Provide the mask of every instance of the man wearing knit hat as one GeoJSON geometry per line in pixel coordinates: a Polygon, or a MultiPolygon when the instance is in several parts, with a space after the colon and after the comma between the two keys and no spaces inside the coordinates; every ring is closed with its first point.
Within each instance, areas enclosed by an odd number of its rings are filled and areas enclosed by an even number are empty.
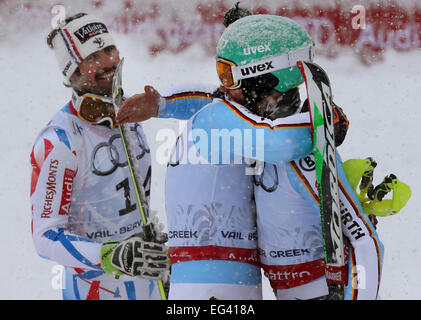
{"type": "MultiPolygon", "coordinates": [[[[120,59],[118,50],[105,24],[100,20],[88,14],[80,13],[66,19],[47,36],[47,43],[54,52],[61,72],[65,79],[65,85],[72,88],[72,99],[56,114],[36,138],[30,157],[32,166],[31,189],[32,231],[35,247],[40,256],[54,261],[64,266],[63,287],[63,299],[159,299],[163,297],[163,289],[158,286],[155,280],[168,278],[169,264],[164,244],[165,238],[161,232],[157,243],[145,241],[142,232],[142,224],[134,188],[119,131],[116,127],[114,110],[111,98],[113,76],[120,59]]],[[[146,197],[149,202],[151,171],[151,160],[150,153],[141,124],[136,123],[131,127],[137,155],[135,165],[143,178],[146,197]]]]}

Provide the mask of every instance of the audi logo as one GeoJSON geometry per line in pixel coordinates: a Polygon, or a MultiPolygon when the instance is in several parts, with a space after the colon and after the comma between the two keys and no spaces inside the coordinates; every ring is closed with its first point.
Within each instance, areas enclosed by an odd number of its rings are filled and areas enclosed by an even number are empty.
{"type": "MultiPolygon", "coordinates": [[[[116,134],[111,136],[107,142],[102,142],[94,147],[91,155],[90,168],[92,172],[96,175],[101,176],[106,176],[112,174],[116,169],[120,167],[124,167],[128,166],[128,164],[121,141],[120,144],[120,148],[117,147],[116,140],[121,140],[120,134],[116,134]],[[107,156],[98,157],[99,152],[104,152],[105,149],[107,156]],[[104,157],[109,161],[108,166],[106,161],[104,161],[104,157]],[[100,158],[100,162],[98,159],[100,158]],[[101,167],[99,166],[101,163],[101,167]]],[[[136,155],[136,160],[142,159],[146,153],[150,153],[150,149],[148,148],[142,135],[139,130],[140,126],[139,124],[135,124],[135,126],[129,129],[134,132],[136,136],[137,143],[141,151],[140,154],[136,155]]]]}

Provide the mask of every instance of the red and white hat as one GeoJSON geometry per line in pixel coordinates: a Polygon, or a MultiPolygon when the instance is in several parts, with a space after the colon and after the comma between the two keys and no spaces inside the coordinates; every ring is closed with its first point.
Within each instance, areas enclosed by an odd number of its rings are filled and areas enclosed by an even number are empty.
{"type": "Polygon", "coordinates": [[[82,61],[91,54],[108,46],[115,44],[105,24],[99,19],[90,15],[86,15],[73,20],[63,26],[59,26],[57,30],[58,34],[52,39],[52,45],[61,71],[65,78],[68,80],[82,61]]]}

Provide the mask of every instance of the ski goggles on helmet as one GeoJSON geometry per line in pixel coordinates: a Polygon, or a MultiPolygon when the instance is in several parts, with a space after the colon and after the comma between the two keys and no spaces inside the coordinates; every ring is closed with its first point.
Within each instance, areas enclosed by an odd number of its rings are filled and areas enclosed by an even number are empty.
{"type": "Polygon", "coordinates": [[[241,79],[253,78],[268,73],[283,69],[296,66],[297,61],[303,60],[306,61],[312,61],[314,56],[314,50],[313,46],[309,46],[280,55],[271,57],[244,65],[238,66],[233,62],[223,58],[217,58],[216,67],[219,78],[222,84],[229,89],[236,89],[241,87],[241,79]]]}
{"type": "Polygon", "coordinates": [[[109,122],[110,127],[113,128],[115,127],[115,112],[113,104],[112,99],[98,96],[91,94],[86,94],[81,97],[81,100],[79,104],[78,113],[79,116],[86,121],[93,124],[102,124],[106,122],[109,122]]]}

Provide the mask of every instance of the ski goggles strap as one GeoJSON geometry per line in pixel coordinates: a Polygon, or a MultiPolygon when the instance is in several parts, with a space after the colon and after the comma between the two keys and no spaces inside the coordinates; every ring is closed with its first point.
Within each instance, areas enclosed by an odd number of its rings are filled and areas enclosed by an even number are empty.
{"type": "Polygon", "coordinates": [[[81,97],[81,100],[79,104],[78,113],[79,116],[86,121],[93,124],[100,124],[107,121],[110,123],[110,127],[114,127],[115,123],[115,114],[114,107],[111,100],[106,98],[91,94],[86,94],[81,97]]]}
{"type": "Polygon", "coordinates": [[[310,46],[289,52],[285,54],[274,56],[255,62],[244,65],[238,66],[231,61],[220,58],[217,59],[217,73],[223,85],[230,89],[234,89],[240,87],[240,80],[259,76],[268,73],[287,68],[296,66],[296,62],[301,60],[308,61],[312,61],[314,56],[314,46],[310,46]]]}

